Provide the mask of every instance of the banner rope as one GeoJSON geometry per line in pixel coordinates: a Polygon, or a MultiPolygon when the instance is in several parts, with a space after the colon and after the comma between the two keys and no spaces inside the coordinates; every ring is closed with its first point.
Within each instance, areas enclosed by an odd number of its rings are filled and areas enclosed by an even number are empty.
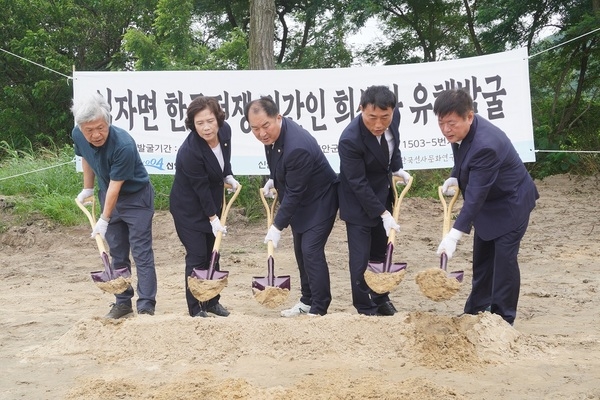
{"type": "Polygon", "coordinates": [[[596,154],[600,154],[600,151],[596,151],[576,150],[535,150],[536,154],[537,152],[546,153],[581,153],[596,154]]]}
{"type": "Polygon", "coordinates": [[[567,44],[571,42],[579,39],[592,34],[600,30],[600,28],[597,28],[587,33],[585,33],[579,36],[558,44],[549,48],[529,56],[528,58],[531,59],[531,58],[549,51],[567,44]]]}
{"type": "MultiPolygon", "coordinates": [[[[569,43],[584,37],[595,33],[600,31],[600,28],[596,28],[596,29],[566,41],[558,44],[529,56],[527,57],[530,59],[536,56],[552,50],[565,45],[569,43]]],[[[45,69],[72,80],[74,78],[55,70],[33,61],[23,57],[4,49],[0,48],[0,51],[4,52],[25,61],[33,64],[41,68],[45,69]]]]}
{"type": "MultiPolygon", "coordinates": [[[[34,173],[35,173],[50,169],[55,168],[76,162],[75,157],[73,160],[66,162],[47,167],[18,174],[1,178],[0,177],[0,181],[2,181],[34,173]]],[[[574,153],[595,154],[600,154],[600,151],[573,150],[544,150],[536,149],[535,152],[538,153],[574,153]]]]}
{"type": "Polygon", "coordinates": [[[42,171],[62,166],[76,162],[74,158],[73,160],[59,164],[47,167],[18,174],[1,178],[0,177],[0,181],[18,177],[20,176],[27,175],[32,173],[36,173],[42,171]]]}
{"type": "Polygon", "coordinates": [[[1,48],[0,47],[0,51],[2,51],[13,56],[35,65],[42,68],[50,71],[67,78],[68,79],[73,79],[73,77],[69,76],[57,71],[45,66],[31,60],[27,59],[23,57],[1,48]]]}

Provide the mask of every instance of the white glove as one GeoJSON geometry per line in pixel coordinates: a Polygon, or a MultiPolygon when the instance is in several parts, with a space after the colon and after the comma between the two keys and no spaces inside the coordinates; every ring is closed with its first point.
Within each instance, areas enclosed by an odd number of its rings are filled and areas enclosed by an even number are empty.
{"type": "Polygon", "coordinates": [[[235,192],[239,184],[239,182],[231,175],[229,175],[224,178],[224,183],[227,184],[232,185],[230,186],[232,187],[227,189],[229,193],[231,193],[235,192]]]}
{"type": "Polygon", "coordinates": [[[90,202],[83,203],[85,202],[83,201],[89,197],[94,196],[94,189],[92,188],[85,188],[78,194],[77,199],[80,203],[81,203],[85,205],[90,204],[90,202]]]}
{"type": "Polygon", "coordinates": [[[90,237],[93,238],[98,234],[103,238],[101,239],[105,239],[105,236],[109,222],[109,221],[105,219],[101,216],[101,217],[96,223],[94,227],[90,237]]]}
{"type": "Polygon", "coordinates": [[[456,249],[457,243],[464,233],[453,228],[452,228],[449,233],[445,235],[438,248],[437,253],[439,255],[446,253],[448,259],[451,259],[456,249]]]}
{"type": "Polygon", "coordinates": [[[395,220],[392,215],[389,211],[384,212],[381,216],[386,234],[388,237],[392,229],[396,230],[396,232],[400,232],[400,227],[395,220]]]}
{"type": "Polygon", "coordinates": [[[274,198],[274,194],[271,191],[272,188],[274,188],[274,183],[273,179],[269,179],[266,183],[263,188],[263,193],[266,198],[274,198]]]}
{"type": "Polygon", "coordinates": [[[210,223],[212,227],[212,231],[214,236],[216,237],[218,232],[222,232],[224,236],[225,234],[226,236],[227,232],[226,226],[223,226],[220,221],[219,217],[215,217],[210,223]]]}
{"type": "Polygon", "coordinates": [[[403,184],[407,184],[410,178],[411,178],[410,174],[405,171],[402,169],[399,170],[394,172],[391,175],[401,177],[403,180],[403,184]]]}
{"type": "Polygon", "coordinates": [[[266,236],[265,235],[264,243],[269,243],[267,242],[272,241],[274,248],[277,248],[278,243],[281,237],[281,231],[278,229],[273,225],[271,225],[266,236]]]}
{"type": "Polygon", "coordinates": [[[449,188],[452,186],[458,186],[458,183],[457,178],[453,177],[449,177],[444,183],[442,187],[442,193],[447,196],[454,196],[456,192],[454,188],[449,188]]]}

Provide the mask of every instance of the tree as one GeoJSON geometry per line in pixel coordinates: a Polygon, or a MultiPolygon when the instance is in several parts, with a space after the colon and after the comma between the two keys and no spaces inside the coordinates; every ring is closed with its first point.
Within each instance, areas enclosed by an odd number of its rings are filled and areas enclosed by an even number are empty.
{"type": "Polygon", "coordinates": [[[69,0],[58,2],[43,0],[0,0],[0,6],[4,12],[0,15],[0,47],[39,65],[28,62],[7,53],[1,53],[0,62],[3,72],[0,76],[0,84],[3,89],[3,95],[0,99],[0,140],[17,149],[58,145],[70,143],[70,134],[73,124],[69,110],[72,96],[72,88],[65,76],[70,76],[73,67],[78,70],[114,70],[126,68],[126,61],[121,46],[122,34],[128,26],[147,27],[149,20],[148,9],[153,10],[153,1],[121,0],[108,0],[100,2],[76,2],[69,0]]]}
{"type": "MultiPolygon", "coordinates": [[[[0,49],[0,83],[3,94],[0,98],[0,140],[16,149],[67,144],[73,123],[69,110],[73,90],[66,78],[72,69],[98,71],[124,70],[290,68],[329,68],[350,66],[357,55],[346,45],[346,38],[373,17],[380,21],[387,41],[374,40],[359,56],[368,63],[396,64],[432,61],[493,53],[525,45],[530,53],[530,77],[536,146],[548,149],[597,149],[600,145],[600,123],[595,116],[599,109],[600,61],[600,33],[588,34],[600,26],[600,0],[409,0],[401,2],[389,0],[240,0],[108,0],[101,1],[0,0],[0,49]],[[544,34],[551,27],[553,35],[544,34]]],[[[540,175],[573,169],[579,156],[541,155],[535,169],[540,175]]]]}
{"type": "Polygon", "coordinates": [[[367,47],[362,55],[365,59],[369,53],[373,61],[382,61],[387,64],[401,64],[411,62],[427,62],[453,58],[459,55],[473,55],[473,50],[468,40],[468,34],[465,28],[466,18],[462,11],[462,2],[458,0],[412,0],[401,2],[386,0],[372,0],[371,8],[377,11],[372,12],[383,21],[386,42],[378,41],[367,47]]]}
{"type": "MultiPolygon", "coordinates": [[[[531,60],[532,106],[534,110],[534,126],[536,130],[536,140],[538,148],[553,150],[595,150],[600,148],[600,122],[596,116],[600,108],[599,98],[600,76],[600,44],[599,33],[591,34],[600,24],[600,5],[598,0],[592,1],[573,1],[555,22],[558,32],[532,48],[539,52],[531,60]]],[[[578,168],[583,156],[576,154],[552,153],[541,155],[535,169],[541,176],[569,171],[578,168]]],[[[595,162],[597,172],[598,161],[596,157],[595,162]]]]}
{"type": "Polygon", "coordinates": [[[275,13],[275,4],[274,0],[250,0],[250,28],[249,41],[250,69],[257,70],[265,70],[274,69],[273,45],[275,13]]]}

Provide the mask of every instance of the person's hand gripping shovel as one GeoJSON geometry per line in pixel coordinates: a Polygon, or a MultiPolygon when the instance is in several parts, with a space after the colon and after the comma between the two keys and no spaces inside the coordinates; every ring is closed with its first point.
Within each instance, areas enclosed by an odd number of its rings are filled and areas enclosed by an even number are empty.
{"type": "MultiPolygon", "coordinates": [[[[403,279],[406,272],[407,263],[393,263],[392,258],[396,231],[391,229],[388,240],[385,258],[384,262],[369,261],[364,276],[367,285],[375,292],[381,294],[389,292],[398,286],[403,279]]],[[[394,202],[392,216],[396,222],[398,221],[400,206],[402,200],[412,185],[413,179],[412,175],[407,181],[395,175],[392,182],[393,184],[394,202]],[[399,195],[397,186],[400,182],[404,182],[405,187],[399,195]]]]}
{"type": "MultiPolygon", "coordinates": [[[[455,271],[448,273],[447,270],[448,256],[445,251],[440,254],[440,268],[431,268],[418,273],[415,279],[420,288],[421,292],[427,297],[434,301],[440,301],[447,300],[454,296],[459,290],[464,276],[464,271],[455,271]]],[[[443,207],[444,216],[443,216],[442,239],[450,232],[450,227],[453,207],[457,200],[460,192],[459,187],[451,187],[455,191],[448,205],[443,192],[443,186],[438,186],[438,194],[443,207]]]]}
{"type": "MultiPolygon", "coordinates": [[[[96,241],[99,253],[104,266],[104,270],[91,272],[91,277],[94,283],[102,290],[108,293],[115,294],[119,294],[127,290],[131,283],[131,273],[128,267],[114,268],[111,264],[104,242],[100,234],[98,232],[94,237],[96,241]]],[[[95,197],[89,197],[83,202],[86,204],[91,204],[92,211],[90,212],[87,208],[79,199],[75,199],[76,204],[84,213],[87,217],[92,228],[96,225],[95,212],[95,197]]]]}
{"type": "MultiPolygon", "coordinates": [[[[220,256],[219,252],[220,246],[222,240],[223,232],[219,231],[216,235],[210,261],[208,268],[204,269],[194,268],[187,279],[189,289],[193,296],[201,303],[206,302],[219,294],[227,285],[229,272],[219,269],[219,262],[220,256]]],[[[233,203],[237,197],[243,185],[238,184],[230,199],[226,203],[226,197],[227,189],[233,187],[225,183],[224,188],[222,213],[220,219],[222,225],[225,227],[227,216],[233,203]]]]}
{"type": "MultiPolygon", "coordinates": [[[[443,191],[443,187],[439,185],[438,190],[438,194],[443,206],[444,217],[443,221],[442,238],[444,238],[450,231],[450,227],[453,207],[457,200],[459,195],[460,191],[458,187],[454,187],[454,193],[449,204],[446,202],[443,191]]],[[[448,277],[455,279],[460,283],[462,283],[464,275],[464,271],[460,270],[461,271],[455,271],[448,273],[448,277]]],[[[440,268],[447,272],[448,255],[443,251],[440,257],[440,268]]]]}
{"type": "MultiPolygon", "coordinates": [[[[272,241],[268,241],[267,245],[268,249],[267,262],[267,277],[253,277],[252,282],[252,291],[255,299],[262,305],[269,308],[275,308],[285,303],[290,293],[290,275],[276,276],[274,269],[274,246],[272,241]]],[[[267,219],[267,228],[271,227],[273,221],[275,205],[277,200],[277,191],[271,188],[271,193],[274,197],[270,207],[264,195],[263,189],[259,189],[260,196],[266,211],[267,219]]]]}

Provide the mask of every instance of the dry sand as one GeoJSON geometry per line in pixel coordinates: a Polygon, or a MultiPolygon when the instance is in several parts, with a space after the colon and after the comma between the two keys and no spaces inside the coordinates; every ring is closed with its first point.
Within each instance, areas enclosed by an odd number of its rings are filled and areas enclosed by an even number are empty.
{"type": "MultiPolygon", "coordinates": [[[[114,297],[98,289],[89,276],[102,265],[87,224],[72,228],[56,227],[41,218],[21,226],[14,226],[0,236],[0,399],[467,399],[600,399],[600,277],[600,220],[597,209],[598,179],[557,176],[537,182],[541,196],[522,244],[520,256],[522,275],[521,299],[514,329],[495,315],[460,316],[471,283],[471,236],[464,237],[447,269],[466,271],[463,286],[450,301],[435,302],[423,296],[414,280],[417,272],[440,265],[435,253],[441,235],[442,209],[439,200],[406,198],[401,205],[401,232],[397,236],[393,261],[408,263],[407,275],[390,296],[399,312],[393,317],[369,317],[357,315],[351,304],[344,223],[337,221],[327,247],[331,273],[333,299],[328,316],[284,319],[278,313],[299,299],[299,283],[289,230],[285,230],[275,255],[275,275],[292,275],[292,290],[284,306],[273,308],[262,306],[254,299],[251,287],[252,278],[267,275],[264,222],[249,224],[233,212],[221,248],[221,267],[229,272],[228,285],[221,292],[222,302],[231,312],[230,318],[188,318],[183,289],[184,253],[167,212],[157,212],[154,225],[155,252],[159,283],[156,316],[143,315],[113,322],[103,319],[114,297]]],[[[0,209],[0,217],[6,220],[9,212],[0,209]]]]}

